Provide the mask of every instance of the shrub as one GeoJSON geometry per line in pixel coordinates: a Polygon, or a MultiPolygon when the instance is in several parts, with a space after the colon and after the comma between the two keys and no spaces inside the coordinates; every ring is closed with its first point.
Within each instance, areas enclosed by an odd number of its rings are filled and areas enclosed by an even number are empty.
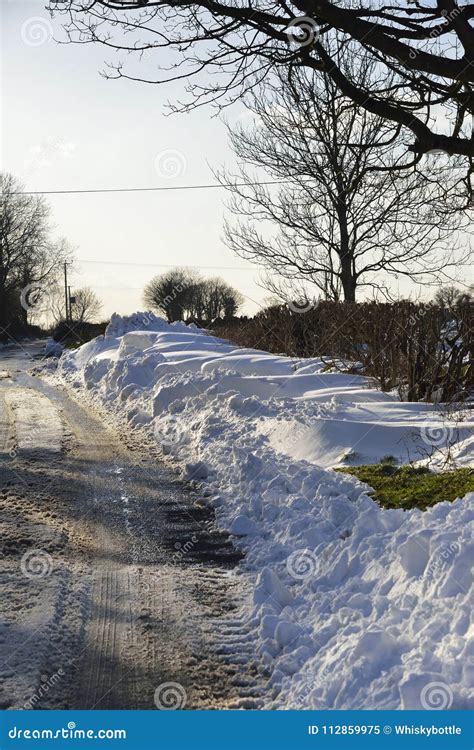
{"type": "Polygon", "coordinates": [[[306,312],[296,312],[283,305],[274,306],[261,311],[253,319],[242,321],[241,326],[214,326],[214,334],[223,336],[240,345],[260,348],[294,357],[325,357],[329,366],[342,368],[350,372],[362,372],[376,380],[382,390],[398,389],[401,397],[410,401],[447,401],[462,400],[474,389],[473,302],[467,298],[452,308],[431,304],[423,305],[404,300],[393,303],[350,303],[320,302],[306,312]]]}

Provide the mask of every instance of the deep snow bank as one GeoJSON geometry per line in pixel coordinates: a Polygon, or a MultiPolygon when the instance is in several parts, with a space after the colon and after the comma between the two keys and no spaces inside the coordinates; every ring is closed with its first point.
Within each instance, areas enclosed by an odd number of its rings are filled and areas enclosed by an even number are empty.
{"type": "MultiPolygon", "coordinates": [[[[354,478],[326,470],[337,463],[375,461],[388,452],[402,459],[426,456],[429,440],[449,443],[451,436],[439,414],[430,405],[404,404],[371,388],[365,377],[326,373],[320,360],[293,360],[255,350],[241,349],[184,324],[169,324],[151,314],[136,314],[127,318],[114,316],[105,335],[60,358],[59,375],[77,388],[86,388],[133,424],[149,428],[186,477],[207,485],[220,524],[231,531],[246,551],[245,566],[255,577],[254,607],[249,614],[258,629],[261,661],[271,672],[269,702],[273,707],[330,708],[466,708],[474,677],[474,657],[468,646],[473,629],[469,598],[472,557],[473,494],[452,504],[443,502],[425,513],[381,510],[366,494],[366,487],[354,478]]],[[[472,420],[458,426],[456,452],[464,464],[472,457],[472,420]]]]}

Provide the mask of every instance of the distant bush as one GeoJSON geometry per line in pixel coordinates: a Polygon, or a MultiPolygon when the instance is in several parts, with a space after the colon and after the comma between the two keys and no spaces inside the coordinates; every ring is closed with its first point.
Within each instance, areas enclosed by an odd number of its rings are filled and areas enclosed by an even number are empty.
{"type": "Polygon", "coordinates": [[[143,298],[147,307],[165,314],[169,322],[179,321],[194,322],[199,325],[208,324],[217,318],[232,318],[243,303],[243,297],[238,291],[227,284],[224,280],[217,277],[213,278],[202,279],[197,272],[187,269],[177,268],[155,277],[146,285],[143,298]]]}
{"type": "Polygon", "coordinates": [[[350,303],[320,302],[304,313],[283,305],[273,306],[259,312],[254,318],[229,325],[217,325],[212,328],[215,334],[229,339],[239,345],[258,348],[295,357],[307,357],[318,356],[327,358],[328,367],[335,367],[374,378],[382,390],[398,389],[401,396],[408,401],[442,401],[463,400],[474,388],[474,370],[473,303],[468,298],[451,307],[432,304],[423,305],[404,300],[392,303],[350,303]]]}
{"type": "Polygon", "coordinates": [[[109,321],[98,323],[90,323],[85,321],[81,322],[70,322],[61,321],[54,329],[51,335],[54,340],[61,343],[70,348],[74,348],[83,344],[104,333],[109,321]]]}
{"type": "Polygon", "coordinates": [[[0,330],[0,343],[11,343],[22,339],[35,338],[42,338],[47,336],[46,332],[39,326],[30,324],[17,319],[10,323],[7,329],[0,330]]]}

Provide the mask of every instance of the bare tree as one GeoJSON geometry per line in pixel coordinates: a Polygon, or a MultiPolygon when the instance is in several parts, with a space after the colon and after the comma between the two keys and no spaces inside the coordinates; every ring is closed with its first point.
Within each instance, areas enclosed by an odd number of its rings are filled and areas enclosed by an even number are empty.
{"type": "Polygon", "coordinates": [[[83,322],[91,322],[96,321],[102,310],[102,303],[95,292],[89,287],[85,287],[74,291],[72,295],[74,300],[71,304],[72,320],[82,323],[83,322]]]}
{"type": "Polygon", "coordinates": [[[202,297],[203,305],[203,313],[201,319],[210,322],[219,317],[227,318],[234,316],[243,302],[243,296],[236,290],[219,278],[215,277],[206,280],[199,283],[196,292],[202,297]]]}
{"type": "Polygon", "coordinates": [[[433,299],[434,304],[443,307],[450,309],[454,308],[458,305],[470,303],[472,305],[474,301],[474,287],[472,287],[465,289],[452,285],[444,285],[437,290],[433,299]]]}
{"type": "MultiPolygon", "coordinates": [[[[407,277],[419,283],[450,279],[469,256],[466,236],[454,231],[469,224],[467,218],[460,212],[456,187],[457,175],[452,163],[433,163],[427,173],[415,170],[395,127],[381,117],[372,115],[343,95],[329,76],[319,76],[315,81],[313,74],[300,69],[287,78],[282,74],[249,93],[245,100],[254,123],[249,126],[239,124],[229,128],[231,144],[240,166],[237,174],[224,173],[218,176],[224,185],[231,185],[231,211],[240,218],[236,224],[226,223],[226,239],[230,248],[240,256],[263,265],[292,287],[307,283],[315,285],[325,299],[355,301],[356,289],[364,287],[383,289],[388,274],[407,277]],[[280,183],[278,187],[259,184],[263,169],[266,181],[280,183]]],[[[372,76],[374,63],[367,56],[357,62],[361,81],[372,76]]],[[[274,281],[270,286],[272,292],[277,292],[274,281]]]]}
{"type": "Polygon", "coordinates": [[[4,330],[12,321],[19,320],[24,324],[41,309],[42,302],[54,285],[63,260],[69,257],[71,252],[64,240],[53,242],[50,237],[49,208],[41,196],[25,195],[22,184],[10,174],[5,174],[1,176],[2,187],[0,228],[0,325],[4,330]]]}
{"type": "Polygon", "coordinates": [[[196,275],[188,271],[177,268],[169,271],[161,275],[154,277],[147,285],[144,290],[143,298],[144,302],[148,307],[165,313],[169,322],[171,322],[184,319],[190,303],[190,291],[196,283],[196,275]]]}
{"type": "Polygon", "coordinates": [[[144,301],[147,306],[165,313],[169,321],[185,320],[190,318],[202,323],[208,323],[219,317],[232,317],[243,302],[243,296],[220,278],[203,279],[195,272],[174,269],[151,280],[144,290],[144,301]]]}
{"type": "MultiPolygon", "coordinates": [[[[230,0],[197,0],[191,4],[178,0],[50,0],[51,11],[63,14],[69,39],[77,43],[101,43],[113,51],[125,50],[129,59],[140,61],[144,53],[166,52],[163,75],[152,83],[186,78],[193,98],[191,106],[213,99],[219,102],[238,99],[247,88],[279,67],[303,66],[312,70],[326,72],[341,92],[362,108],[411,132],[415,139],[408,147],[419,156],[434,149],[442,149],[448,153],[474,157],[474,140],[471,136],[471,117],[474,111],[474,30],[471,24],[474,17],[474,3],[453,0],[400,0],[396,3],[379,0],[361,0],[356,4],[351,0],[263,0],[257,4],[230,0]],[[371,80],[363,83],[340,64],[340,53],[356,59],[366,49],[378,66],[371,80]],[[394,86],[385,86],[386,71],[395,73],[394,86]],[[201,78],[203,72],[208,74],[207,81],[201,78]]],[[[125,68],[121,62],[109,66],[109,75],[147,81],[136,67],[125,68]]]]}

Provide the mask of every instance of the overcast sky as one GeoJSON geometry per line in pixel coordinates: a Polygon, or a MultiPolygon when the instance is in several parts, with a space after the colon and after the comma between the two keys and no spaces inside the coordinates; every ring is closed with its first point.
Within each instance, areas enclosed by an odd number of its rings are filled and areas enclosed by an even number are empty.
{"type": "MultiPolygon", "coordinates": [[[[20,178],[28,190],[169,186],[215,182],[209,165],[233,164],[225,128],[210,108],[187,115],[165,116],[165,103],[183,90],[171,85],[165,87],[104,79],[101,75],[108,52],[100,46],[59,44],[54,40],[62,36],[58,22],[52,24],[41,0],[1,0],[3,9],[2,96],[2,168],[20,178]]],[[[141,293],[145,283],[166,265],[191,265],[202,269],[203,275],[220,275],[240,289],[247,299],[246,312],[253,312],[266,294],[256,283],[260,270],[232,254],[221,241],[225,194],[221,189],[183,192],[48,196],[56,235],[68,238],[81,262],[72,283],[92,286],[104,302],[104,313],[129,312],[142,308],[141,293]]],[[[241,114],[236,105],[233,116],[241,114]]]]}
{"type": "MultiPolygon", "coordinates": [[[[100,45],[62,45],[54,41],[65,37],[57,20],[51,22],[42,0],[1,0],[3,13],[2,76],[2,168],[21,179],[27,190],[52,190],[193,185],[215,181],[210,167],[233,166],[233,156],[227,144],[227,131],[212,108],[199,109],[188,115],[165,116],[167,102],[184,94],[180,84],[156,86],[123,80],[107,80],[99,74],[111,53],[100,45]]],[[[76,248],[77,270],[71,279],[73,286],[92,286],[104,303],[104,316],[116,311],[126,313],[143,308],[141,297],[145,282],[171,265],[190,265],[200,269],[203,275],[220,275],[245,294],[245,313],[255,313],[267,293],[256,284],[262,271],[232,254],[221,241],[225,194],[222,189],[146,193],[102,194],[48,196],[56,236],[63,236],[76,248]]],[[[145,74],[153,75],[159,57],[145,59],[145,74]]],[[[231,120],[246,114],[242,105],[236,105],[226,114],[231,120]]],[[[417,291],[395,280],[391,287],[404,294],[417,291]]]]}

